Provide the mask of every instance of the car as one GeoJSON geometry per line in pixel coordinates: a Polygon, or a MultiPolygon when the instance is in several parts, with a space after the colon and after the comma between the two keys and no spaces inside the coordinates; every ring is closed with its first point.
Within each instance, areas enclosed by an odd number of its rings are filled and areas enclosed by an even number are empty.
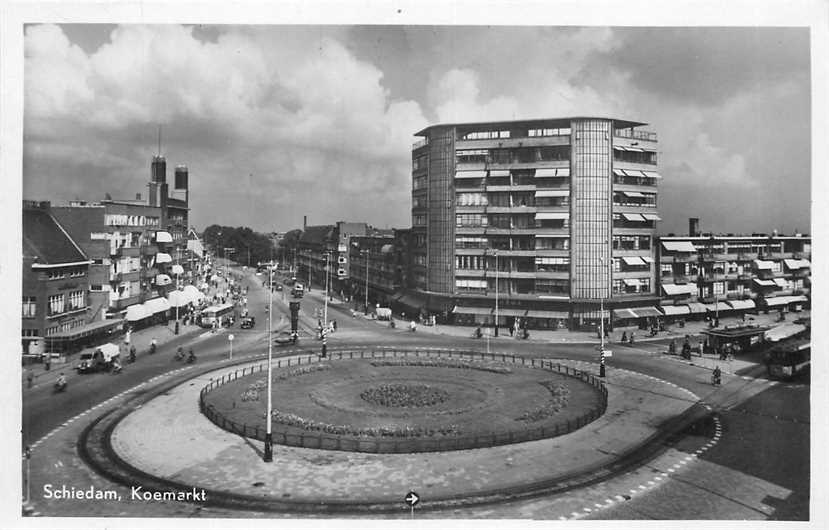
{"type": "Polygon", "coordinates": [[[282,284],[275,283],[275,290],[278,291],[283,291],[283,287],[282,284]]]}
{"type": "Polygon", "coordinates": [[[254,327],[255,325],[255,317],[251,316],[247,316],[242,319],[240,325],[241,329],[250,329],[254,327]]]}
{"type": "Polygon", "coordinates": [[[298,341],[298,335],[296,335],[289,330],[285,330],[278,335],[274,340],[274,344],[280,346],[284,346],[296,344],[298,341]]]}

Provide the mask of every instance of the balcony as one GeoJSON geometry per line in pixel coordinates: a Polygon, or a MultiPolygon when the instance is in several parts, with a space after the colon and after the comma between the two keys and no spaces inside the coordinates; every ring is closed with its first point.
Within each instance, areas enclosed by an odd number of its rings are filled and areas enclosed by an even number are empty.
{"type": "Polygon", "coordinates": [[[644,130],[632,129],[618,129],[614,130],[613,137],[626,138],[651,142],[657,142],[657,134],[654,132],[644,130]]]}

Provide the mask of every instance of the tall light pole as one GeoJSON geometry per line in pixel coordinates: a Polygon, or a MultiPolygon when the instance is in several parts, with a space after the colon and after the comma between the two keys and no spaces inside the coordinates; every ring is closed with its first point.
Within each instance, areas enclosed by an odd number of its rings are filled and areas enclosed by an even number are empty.
{"type": "Polygon", "coordinates": [[[604,261],[604,257],[599,257],[602,279],[602,285],[600,289],[600,368],[599,377],[605,377],[606,373],[605,364],[605,353],[604,330],[604,311],[603,307],[604,295],[604,290],[606,283],[604,261]]]}
{"type": "Polygon", "coordinates": [[[273,340],[272,333],[272,301],[273,289],[271,288],[272,278],[272,267],[270,263],[268,269],[269,288],[268,325],[268,347],[267,406],[266,431],[264,451],[264,462],[272,462],[273,458],[272,449],[272,353],[272,344],[273,340]]]}
{"type": "Polygon", "coordinates": [[[328,323],[327,314],[329,294],[329,262],[330,252],[326,251],[325,274],[325,287],[324,308],[323,319],[324,331],[328,323]]]}
{"type": "MultiPolygon", "coordinates": [[[[180,318],[178,301],[177,299],[176,312],[176,317],[175,334],[178,335],[180,327],[179,318],[180,318]]],[[[176,291],[180,291],[180,274],[177,268],[176,279],[176,291]]],[[[176,265],[181,268],[180,261],[180,246],[176,247],[177,254],[176,261],[176,265]]]]}

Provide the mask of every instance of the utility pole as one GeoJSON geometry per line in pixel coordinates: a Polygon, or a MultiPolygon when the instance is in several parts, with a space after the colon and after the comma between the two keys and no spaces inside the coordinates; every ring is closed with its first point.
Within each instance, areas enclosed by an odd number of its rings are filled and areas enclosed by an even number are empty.
{"type": "Polygon", "coordinates": [[[273,340],[272,331],[272,305],[273,289],[271,288],[272,278],[272,262],[268,268],[269,287],[268,324],[268,347],[267,406],[266,431],[264,451],[264,462],[272,462],[273,458],[272,449],[272,344],[273,340]]]}

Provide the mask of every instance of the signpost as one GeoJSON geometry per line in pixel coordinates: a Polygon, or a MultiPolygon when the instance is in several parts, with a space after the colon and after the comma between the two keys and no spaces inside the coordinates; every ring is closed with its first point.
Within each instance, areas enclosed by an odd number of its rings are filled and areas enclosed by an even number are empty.
{"type": "Polygon", "coordinates": [[[233,353],[232,347],[234,336],[233,334],[229,334],[228,337],[228,338],[230,345],[230,360],[232,360],[232,351],[233,353]]]}
{"type": "Polygon", "coordinates": [[[414,507],[420,502],[420,498],[418,494],[414,491],[410,491],[404,499],[404,502],[410,506],[411,510],[411,518],[414,519],[414,507]]]}
{"type": "Polygon", "coordinates": [[[26,503],[28,504],[30,500],[30,465],[31,453],[31,449],[27,444],[24,454],[26,462],[26,503]]]}

